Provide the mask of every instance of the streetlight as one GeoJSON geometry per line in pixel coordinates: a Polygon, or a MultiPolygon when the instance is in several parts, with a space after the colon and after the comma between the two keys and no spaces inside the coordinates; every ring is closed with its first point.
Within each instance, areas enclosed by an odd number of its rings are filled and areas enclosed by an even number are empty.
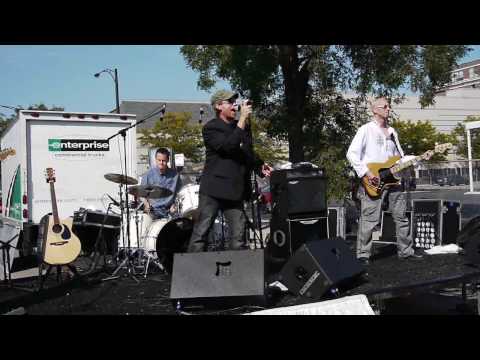
{"type": "Polygon", "coordinates": [[[98,78],[102,73],[108,73],[112,78],[115,84],[116,102],[116,112],[120,114],[119,98],[118,81],[118,77],[117,68],[113,69],[115,70],[109,69],[107,68],[93,75],[98,78]]]}

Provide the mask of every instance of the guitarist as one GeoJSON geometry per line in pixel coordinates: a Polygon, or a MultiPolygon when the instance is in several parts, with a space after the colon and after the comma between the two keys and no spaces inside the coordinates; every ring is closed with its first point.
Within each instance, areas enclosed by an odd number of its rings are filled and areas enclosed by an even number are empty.
{"type": "MultiPolygon", "coordinates": [[[[391,156],[405,156],[398,140],[398,133],[387,123],[391,109],[390,105],[386,98],[381,97],[374,100],[371,104],[371,110],[373,114],[372,120],[359,128],[347,152],[347,158],[360,178],[366,176],[369,182],[375,185],[381,180],[368,169],[367,164],[386,162],[391,156]]],[[[388,200],[388,207],[391,212],[395,223],[397,239],[397,254],[400,259],[421,259],[422,255],[414,251],[412,238],[409,234],[409,222],[406,216],[406,197],[400,186],[389,186],[379,197],[373,198],[366,193],[364,186],[360,186],[358,190],[358,196],[361,205],[359,225],[357,237],[357,244],[356,257],[365,265],[369,265],[372,245],[371,235],[375,226],[379,223],[383,201],[388,200]]]]}

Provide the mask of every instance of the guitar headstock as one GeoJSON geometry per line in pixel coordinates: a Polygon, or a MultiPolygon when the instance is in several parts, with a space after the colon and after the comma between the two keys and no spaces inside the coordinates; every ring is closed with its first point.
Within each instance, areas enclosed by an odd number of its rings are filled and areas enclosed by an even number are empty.
{"type": "Polygon", "coordinates": [[[0,160],[3,160],[9,156],[13,155],[17,154],[16,153],[15,149],[11,148],[7,148],[7,149],[0,151],[0,160]]]}
{"type": "Polygon", "coordinates": [[[453,148],[453,144],[449,143],[445,143],[445,144],[436,145],[434,150],[436,154],[437,153],[442,153],[453,148]]]}
{"type": "Polygon", "coordinates": [[[454,147],[453,146],[451,143],[446,143],[444,144],[436,145],[434,149],[435,150],[429,150],[422,155],[421,156],[422,159],[424,160],[428,160],[436,153],[442,153],[454,147]]]}
{"type": "Polygon", "coordinates": [[[45,174],[46,178],[46,182],[48,183],[52,183],[56,181],[55,174],[55,172],[53,168],[46,168],[46,172],[45,174]]]}

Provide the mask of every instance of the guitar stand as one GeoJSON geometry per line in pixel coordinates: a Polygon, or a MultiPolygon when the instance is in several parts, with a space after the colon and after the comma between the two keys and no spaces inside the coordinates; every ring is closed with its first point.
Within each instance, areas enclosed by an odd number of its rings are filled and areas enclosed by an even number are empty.
{"type": "Polygon", "coordinates": [[[62,281],[61,270],[62,266],[66,266],[73,273],[75,278],[81,277],[80,276],[75,266],[70,264],[58,265],[53,265],[47,264],[42,262],[39,266],[39,290],[42,290],[43,288],[44,283],[46,279],[49,275],[51,271],[55,266],[56,270],[56,279],[59,285],[62,281]],[[47,271],[46,271],[45,275],[42,274],[45,266],[46,264],[48,267],[47,271]]]}

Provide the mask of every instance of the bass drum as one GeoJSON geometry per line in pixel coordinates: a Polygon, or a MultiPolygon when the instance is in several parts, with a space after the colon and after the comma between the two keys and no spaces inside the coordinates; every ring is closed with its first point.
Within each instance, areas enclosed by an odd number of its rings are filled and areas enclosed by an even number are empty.
{"type": "Polygon", "coordinates": [[[188,244],[193,230],[193,221],[188,218],[178,218],[166,222],[163,220],[158,220],[153,223],[148,233],[149,239],[157,232],[156,243],[156,250],[157,256],[167,272],[171,274],[173,266],[173,259],[174,253],[182,253],[187,251],[188,244]]]}

